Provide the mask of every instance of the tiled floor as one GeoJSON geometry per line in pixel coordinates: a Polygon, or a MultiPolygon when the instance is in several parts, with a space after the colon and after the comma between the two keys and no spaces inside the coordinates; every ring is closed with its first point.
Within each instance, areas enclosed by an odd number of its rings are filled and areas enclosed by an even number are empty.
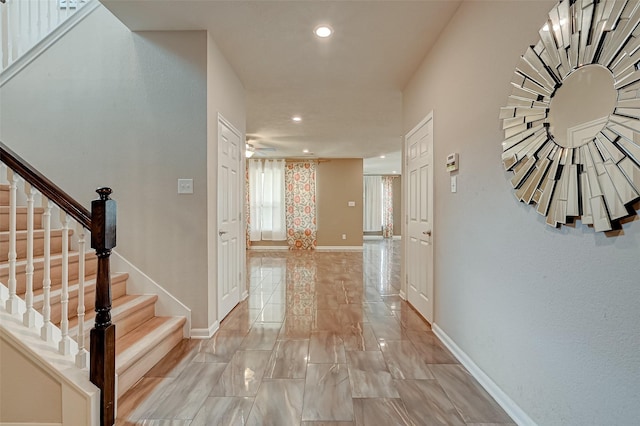
{"type": "Polygon", "coordinates": [[[316,425],[431,425],[514,424],[504,412],[441,344],[424,321],[398,296],[400,277],[400,248],[399,241],[365,241],[364,252],[249,252],[250,296],[225,319],[213,339],[184,341],[119,401],[119,424],[172,425],[316,425]]]}

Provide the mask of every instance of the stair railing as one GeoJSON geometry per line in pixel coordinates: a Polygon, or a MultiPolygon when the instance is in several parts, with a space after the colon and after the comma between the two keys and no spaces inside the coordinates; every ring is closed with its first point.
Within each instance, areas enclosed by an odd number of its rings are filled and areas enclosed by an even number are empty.
{"type": "Polygon", "coordinates": [[[0,71],[5,69],[20,57],[27,52],[88,4],[88,0],[0,0],[3,6],[0,10],[0,65],[0,71]]]}
{"type": "Polygon", "coordinates": [[[26,310],[23,314],[23,322],[26,327],[35,328],[34,287],[34,234],[36,213],[35,200],[39,191],[42,207],[36,211],[42,218],[39,226],[43,229],[42,314],[41,338],[46,341],[58,340],[58,348],[61,354],[70,355],[77,345],[76,364],[79,368],[89,368],[90,379],[101,391],[100,425],[111,425],[115,424],[115,326],[111,321],[111,286],[109,257],[116,244],[116,202],[110,199],[111,188],[97,188],[100,199],[92,201],[90,212],[0,141],[0,162],[7,167],[7,179],[9,186],[9,201],[8,212],[1,212],[3,221],[8,220],[0,229],[8,228],[8,277],[7,281],[9,296],[5,303],[7,311],[15,315],[19,314],[17,290],[17,228],[18,196],[26,202],[26,229],[25,298],[26,310]],[[59,337],[52,322],[51,291],[51,270],[52,266],[51,241],[52,213],[55,205],[60,212],[61,238],[61,260],[55,259],[61,269],[60,314],[60,328],[59,337]],[[91,232],[91,247],[96,251],[97,265],[95,289],[95,323],[90,332],[90,356],[86,349],[84,324],[85,308],[85,229],[91,232]],[[69,337],[69,257],[71,218],[75,222],[76,238],[75,244],[78,252],[77,325],[76,343],[69,337]],[[24,194],[17,193],[21,178],[24,194]]]}

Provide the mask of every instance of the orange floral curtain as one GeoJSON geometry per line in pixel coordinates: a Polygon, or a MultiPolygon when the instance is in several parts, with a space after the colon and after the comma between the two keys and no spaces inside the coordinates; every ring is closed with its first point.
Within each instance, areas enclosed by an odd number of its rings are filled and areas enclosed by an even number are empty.
{"type": "Polygon", "coordinates": [[[393,181],[395,176],[382,176],[383,194],[382,193],[383,204],[382,230],[383,238],[393,238],[393,181]]]}
{"type": "Polygon", "coordinates": [[[316,238],[317,234],[316,217],[316,174],[317,164],[313,161],[287,163],[285,173],[285,197],[286,211],[287,241],[290,249],[295,250],[301,249],[308,250],[315,249],[317,243],[316,238]]]}

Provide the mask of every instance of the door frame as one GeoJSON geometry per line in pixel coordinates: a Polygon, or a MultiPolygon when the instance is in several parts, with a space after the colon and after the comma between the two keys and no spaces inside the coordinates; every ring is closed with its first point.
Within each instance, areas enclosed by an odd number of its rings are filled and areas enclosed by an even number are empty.
{"type": "Polygon", "coordinates": [[[238,284],[238,302],[244,300],[248,294],[246,286],[246,259],[245,252],[246,248],[245,229],[244,203],[245,189],[245,176],[244,145],[244,138],[242,133],[219,112],[217,115],[217,127],[216,146],[218,159],[216,169],[217,179],[216,204],[215,242],[216,240],[216,261],[217,265],[216,272],[216,304],[217,320],[218,326],[224,318],[221,311],[221,303],[219,289],[220,259],[220,240],[218,234],[220,230],[219,205],[220,183],[220,155],[219,151],[223,125],[238,137],[239,144],[238,163],[238,188],[242,188],[241,195],[237,197],[238,223],[236,229],[238,236],[238,252],[236,253],[239,271],[238,284]]]}
{"type": "MultiPolygon", "coordinates": [[[[408,271],[408,250],[410,241],[409,228],[409,189],[410,179],[408,175],[409,156],[408,151],[408,139],[412,136],[427,123],[434,120],[434,111],[432,110],[421,120],[404,136],[402,146],[402,155],[403,159],[402,166],[402,202],[403,210],[402,233],[403,237],[401,274],[402,280],[400,294],[399,294],[402,299],[408,302],[409,296],[409,291],[408,284],[409,280],[408,271]]],[[[435,281],[435,260],[434,262],[436,241],[434,200],[435,180],[434,166],[435,160],[435,126],[432,124],[432,152],[431,165],[429,173],[429,180],[431,184],[428,199],[429,204],[432,208],[430,221],[431,225],[431,261],[432,269],[426,273],[431,276],[431,280],[433,287],[433,294],[430,301],[432,318],[424,318],[432,325],[435,319],[435,300],[436,296],[435,281]]],[[[420,315],[425,316],[421,311],[420,315]]]]}

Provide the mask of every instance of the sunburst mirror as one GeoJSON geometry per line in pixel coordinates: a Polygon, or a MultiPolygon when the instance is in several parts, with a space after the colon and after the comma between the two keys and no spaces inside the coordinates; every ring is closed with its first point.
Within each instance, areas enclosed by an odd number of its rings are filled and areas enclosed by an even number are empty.
{"type": "Polygon", "coordinates": [[[513,172],[512,182],[517,200],[536,206],[537,212],[546,217],[546,223],[555,227],[579,220],[599,231],[609,231],[620,227],[620,220],[636,213],[633,206],[640,198],[640,0],[561,0],[549,13],[548,20],[539,32],[540,40],[529,48],[519,61],[512,82],[512,92],[500,113],[505,134],[502,157],[505,169],[513,172]]]}

